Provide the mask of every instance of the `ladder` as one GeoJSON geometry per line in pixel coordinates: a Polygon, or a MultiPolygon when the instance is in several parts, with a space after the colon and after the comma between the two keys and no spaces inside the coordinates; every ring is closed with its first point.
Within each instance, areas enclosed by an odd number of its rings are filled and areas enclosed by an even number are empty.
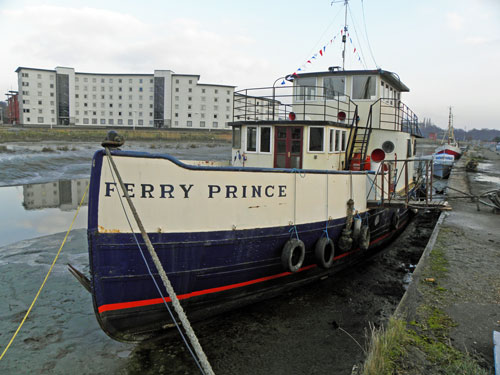
{"type": "Polygon", "coordinates": [[[357,114],[357,107],[353,122],[353,129],[351,132],[349,142],[349,146],[346,152],[346,157],[345,170],[363,170],[367,155],[368,146],[372,129],[372,107],[371,105],[366,125],[367,126],[360,126],[357,114]]]}

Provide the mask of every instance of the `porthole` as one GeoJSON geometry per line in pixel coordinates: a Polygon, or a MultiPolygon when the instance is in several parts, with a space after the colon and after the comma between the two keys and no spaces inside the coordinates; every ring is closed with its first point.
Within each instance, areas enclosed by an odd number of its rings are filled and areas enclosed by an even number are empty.
{"type": "Polygon", "coordinates": [[[391,141],[385,141],[382,145],[382,149],[383,149],[385,153],[392,153],[394,151],[395,147],[394,143],[391,141]]]}

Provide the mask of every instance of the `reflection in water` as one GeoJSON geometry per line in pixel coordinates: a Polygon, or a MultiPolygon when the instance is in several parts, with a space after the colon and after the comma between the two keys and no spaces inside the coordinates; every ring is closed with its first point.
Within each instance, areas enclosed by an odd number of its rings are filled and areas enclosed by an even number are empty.
{"type": "MultiPolygon", "coordinates": [[[[40,184],[29,184],[21,186],[0,187],[0,227],[0,246],[23,240],[66,231],[73,219],[75,210],[78,206],[89,183],[89,178],[85,179],[61,180],[40,184]]],[[[87,207],[82,208],[72,228],[85,228],[87,223],[87,207]]],[[[83,202],[86,207],[88,201],[87,196],[83,202]]]]}
{"type": "MultiPolygon", "coordinates": [[[[23,205],[26,210],[31,210],[45,208],[59,208],[64,211],[76,210],[84,194],[86,188],[89,183],[89,179],[74,179],[72,180],[61,180],[53,182],[38,184],[28,184],[23,186],[23,194],[24,198],[23,205]]],[[[85,207],[88,203],[88,194],[83,203],[85,207]]]]}

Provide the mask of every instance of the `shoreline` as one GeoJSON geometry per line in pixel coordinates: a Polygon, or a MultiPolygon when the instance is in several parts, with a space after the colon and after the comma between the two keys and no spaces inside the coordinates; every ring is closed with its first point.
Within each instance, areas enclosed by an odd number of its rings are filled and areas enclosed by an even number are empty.
{"type": "Polygon", "coordinates": [[[0,143],[21,142],[60,141],[70,141],[87,142],[102,141],[110,130],[116,130],[127,141],[199,141],[223,143],[231,142],[232,132],[227,130],[216,130],[210,129],[204,130],[192,129],[165,129],[147,128],[135,129],[115,127],[111,128],[69,127],[46,128],[38,127],[5,127],[0,127],[0,143]]]}

